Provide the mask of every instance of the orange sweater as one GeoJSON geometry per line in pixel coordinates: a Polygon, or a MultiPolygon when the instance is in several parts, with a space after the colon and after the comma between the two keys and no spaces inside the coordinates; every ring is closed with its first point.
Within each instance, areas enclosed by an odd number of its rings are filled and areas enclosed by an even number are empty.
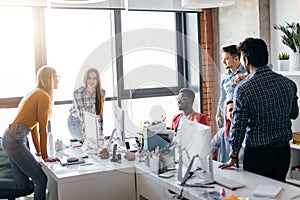
{"type": "Polygon", "coordinates": [[[36,89],[23,98],[19,106],[18,113],[12,124],[19,124],[28,127],[31,131],[33,142],[37,152],[41,154],[43,159],[48,158],[47,149],[47,137],[48,135],[47,130],[48,116],[49,110],[51,106],[51,100],[48,94],[44,90],[40,89],[36,89]],[[38,130],[39,127],[39,132],[38,130]]]}

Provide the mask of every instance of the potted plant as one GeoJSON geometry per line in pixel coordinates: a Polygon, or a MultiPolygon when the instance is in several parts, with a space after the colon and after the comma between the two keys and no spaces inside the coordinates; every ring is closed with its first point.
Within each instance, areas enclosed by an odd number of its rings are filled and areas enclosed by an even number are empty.
{"type": "Polygon", "coordinates": [[[288,71],[289,69],[289,54],[286,52],[281,52],[283,53],[279,53],[278,58],[278,70],[281,71],[288,71]]]}
{"type": "Polygon", "coordinates": [[[291,23],[286,22],[285,26],[281,25],[273,25],[274,29],[276,30],[280,30],[283,34],[282,36],[281,34],[281,39],[282,43],[288,46],[294,52],[291,54],[290,65],[290,69],[291,71],[295,71],[300,70],[300,24],[298,23],[293,22],[291,23]]]}

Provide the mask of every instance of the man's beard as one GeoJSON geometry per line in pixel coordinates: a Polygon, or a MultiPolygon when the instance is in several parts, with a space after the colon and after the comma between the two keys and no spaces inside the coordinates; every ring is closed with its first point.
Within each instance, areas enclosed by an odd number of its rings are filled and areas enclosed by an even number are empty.
{"type": "Polygon", "coordinates": [[[228,66],[226,66],[226,69],[230,69],[234,66],[232,65],[228,66]]]}

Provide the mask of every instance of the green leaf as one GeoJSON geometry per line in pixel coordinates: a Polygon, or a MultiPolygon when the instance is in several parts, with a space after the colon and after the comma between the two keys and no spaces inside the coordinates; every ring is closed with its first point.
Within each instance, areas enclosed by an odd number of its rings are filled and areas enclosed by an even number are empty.
{"type": "Polygon", "coordinates": [[[291,48],[292,51],[296,53],[297,52],[299,52],[300,54],[300,27],[299,23],[295,23],[295,22],[290,23],[286,22],[285,25],[286,26],[280,25],[278,25],[274,24],[273,26],[275,30],[278,30],[282,32],[283,33],[281,36],[281,40],[284,45],[286,45],[291,48]]]}

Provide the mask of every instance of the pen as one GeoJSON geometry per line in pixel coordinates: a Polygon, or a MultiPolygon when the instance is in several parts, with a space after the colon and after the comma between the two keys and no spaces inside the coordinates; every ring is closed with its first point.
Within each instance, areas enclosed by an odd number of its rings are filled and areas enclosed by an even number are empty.
{"type": "Polygon", "coordinates": [[[83,163],[85,164],[80,164],[80,166],[93,165],[93,163],[83,163]]]}

